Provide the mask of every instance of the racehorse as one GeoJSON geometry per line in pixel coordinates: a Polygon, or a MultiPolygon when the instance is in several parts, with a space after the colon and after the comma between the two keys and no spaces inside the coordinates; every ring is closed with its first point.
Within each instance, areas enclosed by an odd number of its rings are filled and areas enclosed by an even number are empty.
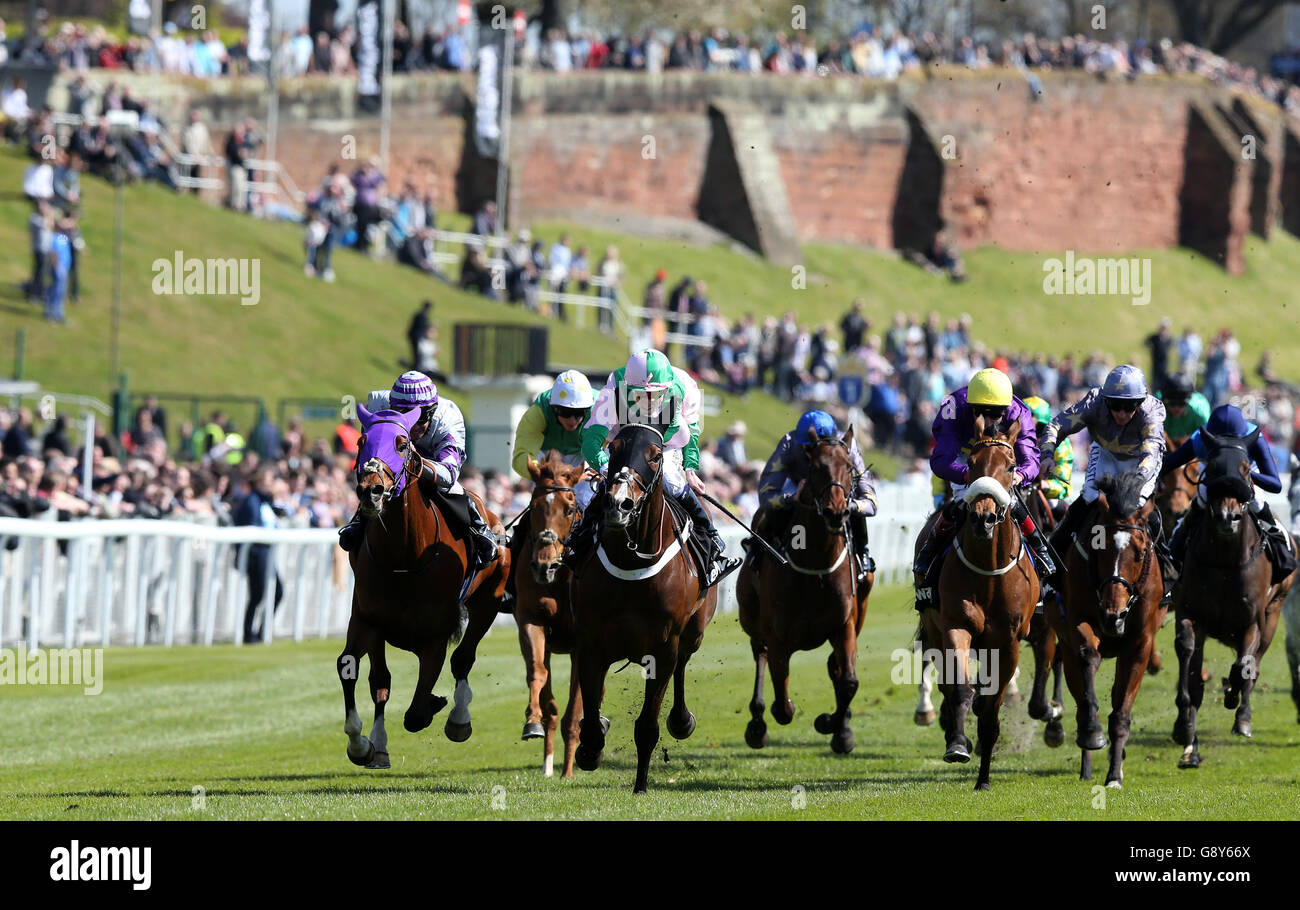
{"type": "Polygon", "coordinates": [[[1187,545],[1184,573],[1174,595],[1179,680],[1176,701],[1178,712],[1172,738],[1185,749],[1179,761],[1180,768],[1196,768],[1200,763],[1196,723],[1205,687],[1201,671],[1205,638],[1209,635],[1236,651],[1237,656],[1224,683],[1224,708],[1236,709],[1233,734],[1252,736],[1250,699],[1259,671],[1259,665],[1275,633],[1282,604],[1295,579],[1295,572],[1272,585],[1273,565],[1265,555],[1265,538],[1244,506],[1253,498],[1248,447],[1253,436],[1242,439],[1213,436],[1204,429],[1200,430],[1208,452],[1205,481],[1208,510],[1187,545]]]}
{"type": "MultiPolygon", "coordinates": [[[[363,426],[356,466],[359,507],[369,518],[362,544],[348,555],[356,580],[345,646],[335,665],[344,693],[348,758],[355,764],[376,769],[390,766],[383,715],[392,683],[385,656],[386,643],[418,655],[419,671],[415,692],[404,718],[405,729],[414,733],[426,728],[448,700],[433,693],[449,641],[459,643],[451,658],[455,703],[444,730],[451,741],[464,742],[471,734],[469,674],[477,645],[495,619],[498,602],[503,598],[510,559],[507,553],[466,580],[469,543],[454,536],[439,504],[426,499],[419,487],[421,460],[409,437],[411,427],[419,420],[420,410],[370,412],[362,405],[357,409],[363,426]],[[371,736],[364,737],[354,698],[361,654],[370,658],[369,683],[375,708],[371,736]]],[[[489,527],[501,530],[496,515],[482,510],[489,527]]]]}
{"type": "Polygon", "coordinates": [[[552,777],[558,708],[551,686],[550,661],[552,653],[570,654],[569,700],[561,724],[565,747],[562,775],[572,777],[581,701],[576,660],[573,656],[575,639],[568,594],[570,570],[561,561],[567,539],[581,514],[573,488],[582,474],[582,467],[567,465],[558,451],[552,451],[540,462],[529,458],[528,471],[535,484],[528,513],[527,526],[516,533],[527,533],[518,553],[514,614],[530,693],[522,739],[544,738],[544,775],[552,777]]]}
{"type": "Polygon", "coordinates": [[[999,713],[1008,684],[1017,669],[1020,640],[1028,634],[1035,605],[1039,598],[1040,584],[1011,509],[1011,489],[1015,464],[1014,443],[1021,429],[1018,421],[1003,429],[997,421],[986,424],[982,415],[975,418],[976,442],[972,445],[969,460],[969,484],[963,495],[970,511],[941,567],[938,584],[939,608],[921,611],[921,633],[930,649],[942,649],[945,665],[939,684],[943,699],[939,718],[946,737],[945,762],[968,763],[972,746],[964,731],[967,713],[973,709],[978,719],[980,765],[975,790],[989,790],[991,759],[1000,730],[999,713]],[[969,659],[973,648],[980,652],[981,691],[977,697],[970,678],[969,659]]]}
{"type": "MultiPolygon", "coordinates": [[[[607,490],[599,495],[605,509],[596,553],[574,569],[570,594],[577,635],[577,653],[583,713],[576,765],[587,772],[600,767],[607,730],[600,715],[605,677],[611,664],[621,659],[640,664],[646,680],[643,707],[635,723],[637,766],[634,793],[646,793],[650,760],[659,739],[659,712],[671,677],[674,683],[674,703],[667,719],[668,732],[679,741],[692,735],[697,722],[685,702],[684,684],[687,662],[700,646],[705,629],[717,609],[717,587],[704,589],[686,543],[691,535],[690,522],[670,511],[663,487],[664,438],[660,431],[648,425],[625,424],[609,446],[607,490]]],[[[597,499],[588,508],[598,508],[597,499]]]]}
{"type": "MultiPolygon", "coordinates": [[[[1055,748],[1064,744],[1063,709],[1063,659],[1055,633],[1051,628],[1046,616],[1046,609],[1058,609],[1057,600],[1059,595],[1050,590],[1042,592],[1044,603],[1042,612],[1036,610],[1032,618],[1027,641],[1031,644],[1035,662],[1031,695],[1027,708],[1029,716],[1036,720],[1045,720],[1044,741],[1050,747],[1055,748]],[[1053,683],[1053,695],[1050,701],[1045,697],[1049,668],[1053,683]]],[[[1042,490],[1041,477],[1034,483],[1028,502],[1028,508],[1035,525],[1047,536],[1056,525],[1059,518],[1042,490]]]]}
{"type": "Polygon", "coordinates": [[[1092,779],[1092,751],[1107,747],[1098,717],[1095,676],[1103,657],[1117,659],[1109,720],[1110,756],[1107,787],[1122,787],[1124,751],[1130,733],[1131,711],[1154,647],[1155,636],[1168,608],[1160,606],[1164,586],[1147,520],[1156,503],[1151,500],[1142,503],[1143,478],[1135,473],[1103,478],[1097,482],[1100,494],[1085,525],[1066,555],[1068,576],[1064,591],[1064,610],[1046,611],[1063,651],[1067,683],[1076,704],[1077,742],[1081,749],[1080,780],[1092,779]]]}
{"type": "MultiPolygon", "coordinates": [[[[1163,475],[1158,482],[1155,494],[1155,500],[1160,511],[1164,528],[1172,530],[1190,508],[1197,495],[1200,469],[1199,460],[1193,459],[1180,469],[1163,475]]],[[[1166,452],[1174,452],[1184,440],[1173,441],[1166,433],[1166,452]]]]}
{"type": "Polygon", "coordinates": [[[831,751],[843,755],[854,749],[850,704],[857,690],[857,638],[862,628],[874,573],[870,573],[859,587],[853,551],[848,539],[849,493],[854,483],[850,453],[853,431],[851,427],[842,439],[832,435],[821,439],[813,430],[808,448],[810,466],[808,480],[800,482],[789,517],[793,545],[785,548],[790,561],[786,566],[770,560],[761,561],[758,573],[746,562],[736,585],[740,623],[749,638],[756,667],[754,693],[749,705],[751,716],[744,738],[751,748],[762,748],[768,740],[764,719],[763,682],[765,668],[770,666],[775,696],[772,713],[779,724],[790,724],[795,708],[788,695],[789,660],[793,651],[813,649],[829,641],[828,671],[836,697],[835,712],[818,715],[813,726],[819,733],[831,735],[831,751]]]}

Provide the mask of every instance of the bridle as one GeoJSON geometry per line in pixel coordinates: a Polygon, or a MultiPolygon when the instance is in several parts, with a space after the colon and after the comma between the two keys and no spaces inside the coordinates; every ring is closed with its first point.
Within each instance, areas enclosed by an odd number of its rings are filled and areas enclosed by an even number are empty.
{"type": "MultiPolygon", "coordinates": [[[[984,448],[998,447],[1007,449],[1012,454],[1012,464],[1014,469],[1015,461],[1014,447],[1003,439],[981,438],[971,445],[968,462],[972,459],[976,452],[984,448]]],[[[1011,507],[1011,502],[1004,506],[995,506],[995,514],[999,525],[1004,522],[1011,507]]]]}
{"type": "MultiPolygon", "coordinates": [[[[569,525],[564,537],[560,537],[553,529],[546,527],[534,535],[534,548],[551,545],[559,543],[567,546],[574,527],[582,514],[582,510],[578,507],[570,517],[569,525]]],[[[575,493],[574,486],[550,483],[552,484],[537,484],[534,488],[529,510],[534,507],[541,494],[546,493],[562,492],[575,493]]]]}
{"type": "MultiPolygon", "coordinates": [[[[416,451],[414,443],[408,438],[407,451],[403,458],[401,474],[395,474],[383,460],[377,457],[372,457],[363,464],[358,462],[355,473],[358,486],[366,474],[377,473],[386,480],[386,485],[379,498],[377,512],[381,512],[390,500],[405,488],[404,484],[399,487],[399,479],[406,478],[408,482],[418,480],[420,470],[412,466],[420,457],[416,451]]],[[[410,431],[396,420],[373,421],[372,427],[380,423],[391,423],[401,427],[408,432],[410,431]]]]}
{"type": "MultiPolygon", "coordinates": [[[[1154,548],[1149,530],[1142,526],[1125,523],[1112,523],[1099,526],[1106,530],[1109,537],[1112,531],[1137,531],[1142,533],[1146,540],[1140,557],[1141,567],[1137,581],[1131,581],[1121,574],[1115,573],[1095,584],[1099,604],[1102,600],[1105,588],[1114,584],[1120,585],[1130,594],[1125,608],[1132,610],[1136,606],[1153,564],[1154,548]]],[[[1085,551],[1080,543],[1080,538],[1076,536],[1074,543],[1077,550],[1083,556],[1088,568],[1089,578],[1095,582],[1099,575],[1092,557],[1085,551]]]]}
{"type": "MultiPolygon", "coordinates": [[[[844,493],[846,502],[851,500],[848,488],[842,483],[832,480],[820,489],[811,488],[812,498],[811,507],[816,515],[825,522],[828,532],[834,535],[843,536],[847,534],[848,508],[841,513],[831,509],[823,501],[828,502],[828,494],[837,487],[844,493]]],[[[850,447],[841,439],[824,438],[819,440],[818,445],[826,444],[838,446],[848,452],[850,447]]],[[[812,449],[811,445],[806,447],[812,449]]]]}
{"type": "MultiPolygon", "coordinates": [[[[643,483],[639,474],[629,465],[622,466],[615,476],[607,478],[605,486],[606,490],[617,484],[627,483],[634,486],[641,494],[632,505],[627,523],[622,529],[626,539],[626,549],[635,556],[643,559],[654,560],[658,554],[641,552],[637,547],[637,540],[642,530],[641,526],[644,508],[655,490],[662,482],[664,459],[661,454],[659,464],[649,481],[643,483]]],[[[656,428],[647,424],[638,424],[648,428],[657,433],[662,441],[664,435],[656,428]]]]}

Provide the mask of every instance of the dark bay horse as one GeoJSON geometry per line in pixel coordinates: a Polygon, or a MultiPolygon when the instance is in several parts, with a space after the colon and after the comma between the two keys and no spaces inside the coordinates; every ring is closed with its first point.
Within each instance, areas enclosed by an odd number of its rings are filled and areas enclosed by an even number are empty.
{"type": "Polygon", "coordinates": [[[828,671],[835,694],[835,711],[817,716],[814,726],[819,733],[831,735],[831,750],[842,755],[854,749],[850,704],[857,689],[857,638],[862,629],[874,573],[869,574],[860,587],[856,582],[855,558],[848,540],[849,493],[854,484],[850,451],[852,428],[842,438],[811,435],[809,479],[800,483],[789,517],[790,542],[782,542],[791,562],[786,567],[771,559],[762,560],[756,573],[748,562],[742,567],[737,586],[740,624],[750,639],[756,670],[754,692],[749,707],[752,718],[745,732],[746,744],[759,749],[767,743],[763,696],[764,668],[770,667],[774,691],[773,716],[781,725],[791,723],[795,708],[788,695],[789,658],[794,651],[811,650],[829,641],[828,671]]]}
{"type": "Polygon", "coordinates": [[[922,611],[920,633],[928,648],[943,654],[939,685],[943,698],[939,719],[946,737],[945,762],[967,763],[971,756],[971,744],[965,733],[966,714],[973,709],[978,719],[980,765],[975,790],[989,790],[991,760],[1000,730],[999,713],[1007,687],[1018,666],[1020,640],[1027,636],[1041,586],[1011,510],[1011,489],[1015,464],[1014,444],[1021,428],[1017,421],[1005,428],[978,415],[974,423],[978,440],[972,445],[969,460],[971,482],[963,494],[970,511],[944,561],[937,588],[939,607],[922,611]],[[969,675],[973,648],[979,653],[981,691],[977,697],[969,675]]]}
{"type": "MultiPolygon", "coordinates": [[[[505,588],[509,555],[503,550],[499,558],[470,579],[463,608],[459,601],[469,560],[466,542],[454,535],[437,503],[427,500],[419,488],[420,458],[409,438],[411,427],[419,420],[420,410],[371,412],[359,406],[363,430],[357,462],[359,508],[369,517],[362,545],[349,554],[356,584],[344,650],[335,665],[343,688],[349,760],[370,769],[390,767],[383,713],[390,695],[391,675],[386,664],[385,643],[418,655],[419,675],[412,701],[403,718],[406,731],[424,730],[448,700],[433,693],[449,642],[460,642],[452,656],[456,705],[447,722],[445,734],[456,743],[468,739],[472,731],[468,707],[471,694],[467,681],[477,645],[495,618],[505,588]],[[375,710],[370,738],[362,735],[362,724],[354,701],[361,654],[370,658],[369,683],[375,710]]],[[[483,510],[488,526],[501,530],[497,516],[483,510]]]]}
{"type": "Polygon", "coordinates": [[[645,681],[644,705],[635,723],[637,769],[634,792],[646,793],[650,759],[659,740],[659,713],[670,679],[675,683],[674,705],[667,719],[667,729],[675,739],[686,739],[697,725],[685,702],[684,683],[688,659],[701,646],[704,630],[717,608],[717,587],[702,590],[698,570],[685,546],[691,531],[679,526],[667,503],[663,486],[664,438],[653,426],[625,425],[609,445],[606,489],[588,508],[604,507],[598,546],[584,564],[575,566],[570,592],[576,630],[583,719],[575,760],[580,769],[591,772],[600,766],[607,732],[600,715],[605,677],[611,664],[622,659],[641,665],[645,681]]]}
{"type": "Polygon", "coordinates": [[[1214,436],[1201,429],[1208,452],[1205,480],[1208,509],[1188,543],[1184,571],[1174,593],[1179,679],[1176,700],[1178,712],[1172,738],[1185,749],[1179,761],[1180,768],[1196,768],[1200,763],[1196,716],[1205,690],[1202,672],[1203,648],[1207,634],[1234,650],[1237,656],[1224,682],[1224,708],[1236,709],[1233,734],[1249,737],[1252,733],[1250,698],[1259,672],[1259,665],[1275,633],[1282,604],[1294,582],[1295,572],[1272,585],[1273,566],[1265,554],[1263,535],[1245,507],[1253,498],[1248,448],[1253,436],[1242,439],[1214,436]]]}
{"type": "Polygon", "coordinates": [[[584,468],[566,464],[559,452],[552,451],[540,462],[530,459],[527,468],[535,484],[526,525],[517,531],[526,535],[517,557],[514,614],[530,693],[522,739],[544,738],[543,771],[547,777],[553,774],[555,734],[558,710],[551,684],[550,660],[553,653],[570,655],[569,699],[561,725],[565,747],[562,775],[572,777],[581,701],[577,663],[574,656],[575,634],[569,599],[570,570],[561,562],[566,541],[581,514],[574,490],[584,468]]]}
{"type": "Polygon", "coordinates": [[[1107,787],[1122,787],[1124,749],[1130,733],[1131,712],[1154,647],[1155,636],[1168,609],[1160,606],[1163,590],[1161,574],[1147,520],[1155,501],[1142,502],[1143,479],[1135,473],[1104,478],[1096,483],[1101,493],[1068,553],[1062,553],[1069,574],[1064,590],[1064,616],[1060,610],[1047,611],[1063,652],[1067,683],[1076,704],[1077,742],[1081,750],[1080,780],[1092,779],[1092,751],[1106,748],[1107,742],[1099,721],[1094,678],[1103,658],[1117,659],[1109,720],[1110,756],[1107,787]]]}

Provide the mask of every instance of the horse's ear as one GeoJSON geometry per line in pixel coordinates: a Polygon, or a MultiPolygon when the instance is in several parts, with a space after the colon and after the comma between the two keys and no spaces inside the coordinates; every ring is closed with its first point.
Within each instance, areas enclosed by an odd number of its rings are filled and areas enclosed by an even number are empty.
{"type": "Polygon", "coordinates": [[[974,421],[975,437],[981,437],[984,435],[985,423],[986,423],[984,415],[980,414],[976,414],[974,421]]]}
{"type": "Polygon", "coordinates": [[[419,421],[422,413],[422,408],[418,406],[407,411],[399,411],[400,418],[400,422],[409,430],[415,426],[419,421]]]}
{"type": "Polygon", "coordinates": [[[848,445],[852,443],[854,436],[854,426],[851,422],[848,428],[841,439],[848,445]]]}
{"type": "Polygon", "coordinates": [[[373,419],[373,413],[364,404],[357,404],[357,410],[358,416],[361,422],[363,429],[367,428],[373,419]]]}
{"type": "Polygon", "coordinates": [[[1221,447],[1221,443],[1219,439],[1206,428],[1202,427],[1199,431],[1201,435],[1202,440],[1209,448],[1216,449],[1221,447]]]}
{"type": "Polygon", "coordinates": [[[1021,425],[1019,419],[1012,421],[1005,431],[1008,443],[1014,444],[1021,431],[1021,425]]]}
{"type": "Polygon", "coordinates": [[[530,457],[527,461],[527,468],[530,475],[534,482],[539,482],[540,476],[540,465],[534,458],[530,457]]]}
{"type": "Polygon", "coordinates": [[[820,437],[815,428],[810,427],[808,430],[809,442],[810,445],[816,445],[820,439],[820,437]]]}

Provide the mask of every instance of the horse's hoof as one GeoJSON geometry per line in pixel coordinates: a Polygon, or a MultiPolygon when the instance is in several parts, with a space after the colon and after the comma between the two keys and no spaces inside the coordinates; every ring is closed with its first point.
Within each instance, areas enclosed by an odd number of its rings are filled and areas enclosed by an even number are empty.
{"type": "Polygon", "coordinates": [[[355,755],[350,745],[347,751],[348,758],[354,765],[365,767],[375,758],[376,750],[373,744],[369,739],[362,737],[363,751],[355,755]]]}
{"type": "Polygon", "coordinates": [[[933,709],[929,711],[916,711],[914,714],[914,724],[921,726],[930,726],[936,721],[936,713],[933,709]]]}
{"type": "Polygon", "coordinates": [[[445,734],[450,741],[460,743],[468,740],[472,733],[472,723],[459,724],[454,723],[449,719],[445,726],[445,734]]]}
{"type": "Polygon", "coordinates": [[[521,739],[526,741],[532,739],[543,738],[545,734],[544,728],[541,723],[531,722],[524,725],[521,739]]]}
{"type": "Polygon", "coordinates": [[[976,792],[983,791],[987,791],[991,789],[991,783],[987,780],[981,780],[976,783],[974,789],[976,792]]]}
{"type": "Polygon", "coordinates": [[[744,737],[747,745],[753,749],[760,749],[767,745],[768,741],[767,725],[762,720],[751,720],[746,728],[744,737]]]}
{"type": "Polygon", "coordinates": [[[1106,787],[1110,789],[1122,789],[1122,781],[1117,778],[1107,778],[1106,787]]]}
{"type": "Polygon", "coordinates": [[[1181,769],[1194,769],[1199,767],[1201,763],[1201,759],[1198,752],[1189,747],[1180,758],[1177,766],[1181,769]]]}
{"type": "Polygon", "coordinates": [[[1031,699],[1027,707],[1027,712],[1029,717],[1034,720],[1042,720],[1048,717],[1049,707],[1046,701],[1036,701],[1031,699]]]}
{"type": "Polygon", "coordinates": [[[1248,721],[1238,721],[1233,725],[1232,734],[1249,738],[1253,737],[1253,729],[1252,724],[1248,721]]]}
{"type": "Polygon", "coordinates": [[[601,763],[602,756],[602,752],[599,750],[592,749],[580,743],[575,750],[574,761],[578,768],[584,771],[594,771],[598,769],[601,763]]]}
{"type": "Polygon", "coordinates": [[[814,728],[819,734],[828,735],[835,731],[835,726],[833,714],[828,713],[824,713],[817,716],[814,721],[814,728]]]}
{"type": "Polygon", "coordinates": [[[946,763],[968,763],[971,757],[969,749],[963,743],[955,743],[947,747],[943,759],[946,763]]]}
{"type": "Polygon", "coordinates": [[[364,766],[368,769],[375,770],[388,769],[391,767],[389,753],[385,751],[375,751],[371,762],[364,766]]]}
{"type": "Polygon", "coordinates": [[[1058,721],[1053,721],[1048,723],[1044,730],[1044,741],[1047,746],[1051,748],[1057,748],[1063,745],[1065,740],[1065,736],[1063,724],[1058,721]]]}
{"type": "Polygon", "coordinates": [[[851,731],[847,731],[841,735],[832,736],[831,741],[831,748],[833,753],[843,755],[851,753],[855,746],[855,741],[851,731]]]}
{"type": "MultiPolygon", "coordinates": [[[[600,723],[602,731],[602,735],[607,735],[611,725],[610,719],[602,714],[600,717],[600,723]]],[[[581,731],[583,724],[583,719],[579,719],[579,730],[581,731]]]]}
{"type": "Polygon", "coordinates": [[[1105,735],[1099,727],[1090,731],[1079,731],[1076,742],[1078,746],[1082,749],[1090,751],[1098,751],[1106,748],[1107,742],[1105,735]]]}
{"type": "Polygon", "coordinates": [[[774,707],[771,713],[775,720],[782,725],[787,725],[791,723],[796,712],[795,704],[792,701],[788,703],[788,713],[782,712],[774,707]]]}
{"type": "Polygon", "coordinates": [[[666,720],[666,727],[668,731],[675,739],[682,740],[686,739],[691,736],[696,727],[696,718],[694,714],[688,710],[685,723],[680,727],[675,723],[674,716],[671,712],[666,720]]]}

